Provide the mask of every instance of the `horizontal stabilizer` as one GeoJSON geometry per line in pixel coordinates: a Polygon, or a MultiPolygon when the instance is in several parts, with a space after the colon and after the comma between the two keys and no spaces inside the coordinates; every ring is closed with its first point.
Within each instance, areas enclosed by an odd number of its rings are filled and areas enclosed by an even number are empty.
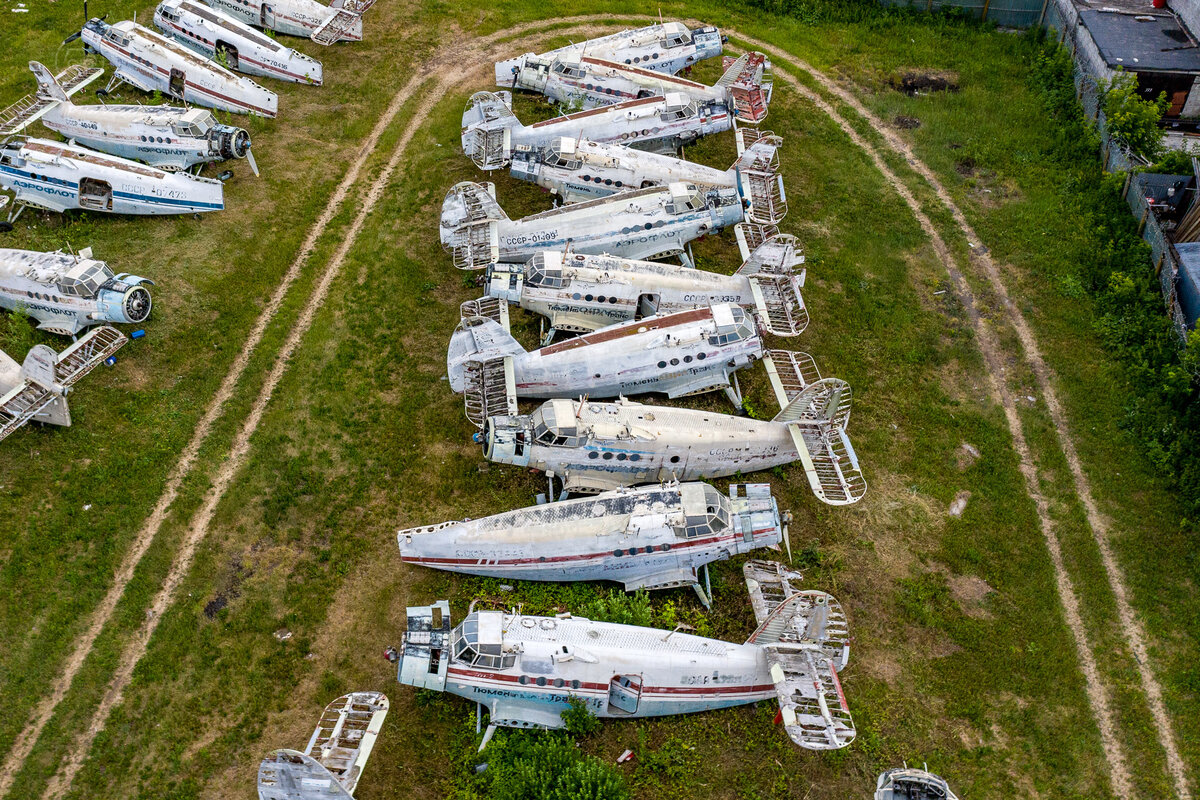
{"type": "Polygon", "coordinates": [[[511,95],[504,92],[479,92],[471,97],[463,113],[461,128],[461,144],[464,153],[482,169],[488,170],[501,168],[511,161],[511,129],[521,125],[511,110],[511,95]]]}
{"type": "Polygon", "coordinates": [[[757,312],[765,328],[775,336],[797,336],[809,325],[809,316],[801,292],[806,274],[802,268],[797,272],[796,268],[804,264],[805,258],[798,248],[795,236],[785,234],[775,234],[758,245],[740,267],[736,274],[748,277],[757,312]]]}
{"type": "Polygon", "coordinates": [[[330,771],[313,758],[295,750],[281,749],[273,752],[263,759],[258,769],[257,786],[259,800],[353,800],[352,795],[341,785],[330,771]]]}
{"type": "Polygon", "coordinates": [[[463,365],[470,361],[483,361],[525,354],[525,350],[505,328],[494,320],[483,317],[473,317],[462,320],[454,331],[447,351],[447,372],[452,391],[463,392],[463,365]]]}
{"type": "Polygon", "coordinates": [[[787,424],[814,494],[825,503],[832,505],[848,505],[859,501],[865,495],[866,485],[853,447],[846,432],[852,403],[851,389],[846,382],[835,378],[824,378],[808,386],[775,417],[773,421],[787,424]]]}
{"type": "Polygon", "coordinates": [[[800,573],[775,562],[752,560],[744,564],[743,571],[754,611],[760,625],[747,642],[764,647],[772,679],[778,695],[784,724],[794,742],[808,749],[836,749],[848,745],[855,736],[855,729],[837,673],[846,667],[849,653],[849,633],[845,615],[839,603],[829,593],[796,588],[803,578],[800,573]]]}
{"type": "Polygon", "coordinates": [[[453,187],[445,198],[441,217],[440,234],[442,245],[453,253],[455,266],[461,269],[481,269],[496,261],[499,257],[499,239],[496,222],[508,220],[508,217],[495,200],[488,185],[468,182],[462,182],[453,187]]]}
{"type": "Polygon", "coordinates": [[[493,320],[501,325],[505,331],[510,331],[509,309],[507,300],[495,297],[487,296],[465,301],[460,306],[460,315],[463,320],[473,317],[482,317],[493,320]]]}
{"type": "Polygon", "coordinates": [[[15,103],[0,111],[0,137],[6,137],[18,134],[31,125],[60,103],[61,101],[39,95],[31,94],[22,98],[15,103]]]}
{"type": "Polygon", "coordinates": [[[512,357],[507,356],[483,360],[473,360],[464,363],[462,376],[466,418],[478,427],[482,428],[486,419],[492,416],[514,416],[518,413],[512,357]]]}
{"type": "Polygon", "coordinates": [[[58,354],[43,344],[31,349],[19,371],[20,382],[0,397],[0,441],[31,420],[65,426],[71,425],[65,397],[71,386],[123,346],[127,341],[126,337],[114,328],[106,326],[92,331],[63,352],[58,354]]]}
{"type": "Polygon", "coordinates": [[[754,253],[763,243],[779,234],[778,226],[744,222],[734,225],[734,233],[743,262],[749,261],[754,253]]]}
{"type": "MultiPolygon", "coordinates": [[[[71,65],[53,78],[67,96],[72,96],[102,76],[104,69],[97,67],[89,67],[81,65],[71,65]]],[[[38,62],[31,62],[31,69],[33,64],[38,62]]]]}

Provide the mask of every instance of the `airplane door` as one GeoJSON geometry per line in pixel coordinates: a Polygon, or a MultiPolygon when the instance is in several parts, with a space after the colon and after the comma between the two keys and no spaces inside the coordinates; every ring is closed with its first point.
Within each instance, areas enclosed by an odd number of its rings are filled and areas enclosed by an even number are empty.
{"type": "Polygon", "coordinates": [[[272,29],[275,23],[275,18],[272,6],[268,3],[264,2],[260,9],[260,19],[261,27],[272,29]]]}
{"type": "Polygon", "coordinates": [[[181,70],[174,68],[170,71],[169,86],[169,94],[180,99],[185,99],[186,78],[185,73],[181,70]]]}
{"type": "Polygon", "coordinates": [[[634,714],[637,710],[642,689],[642,680],[640,675],[614,675],[610,683],[608,709],[609,714],[634,714]]]}
{"type": "Polygon", "coordinates": [[[105,181],[89,178],[81,178],[79,182],[79,203],[82,208],[103,211],[111,211],[113,206],[113,195],[111,185],[105,181]]]}
{"type": "Polygon", "coordinates": [[[657,314],[660,298],[660,294],[653,294],[643,293],[638,297],[637,309],[635,313],[635,319],[639,320],[657,314]]]}

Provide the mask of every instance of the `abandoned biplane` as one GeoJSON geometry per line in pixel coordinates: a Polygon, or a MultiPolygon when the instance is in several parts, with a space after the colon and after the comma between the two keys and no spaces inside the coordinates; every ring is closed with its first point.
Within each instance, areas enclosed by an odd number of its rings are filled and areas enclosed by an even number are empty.
{"type": "Polygon", "coordinates": [[[484,284],[486,297],[463,303],[462,316],[487,315],[503,322],[509,302],[546,318],[550,326],[542,340],[548,344],[557,332],[588,332],[617,322],[730,302],[756,312],[760,326],[775,336],[796,336],[808,326],[809,317],[800,291],[804,283],[803,258],[792,235],[778,234],[761,244],[732,276],[666,263],[634,260],[605,255],[588,255],[552,250],[537,253],[524,264],[495,263],[488,266],[484,284]]]}
{"type": "Polygon", "coordinates": [[[580,253],[607,253],[633,259],[683,254],[689,242],[743,220],[743,204],[737,191],[729,188],[702,191],[693,185],[681,184],[633,190],[581,203],[560,207],[516,220],[510,219],[494,198],[494,185],[465,182],[453,186],[444,201],[439,234],[444,247],[453,253],[454,265],[461,269],[482,269],[497,261],[523,263],[539,251],[568,249],[580,253]]]}
{"type": "Polygon", "coordinates": [[[153,285],[153,281],[126,273],[114,274],[107,264],[92,257],[91,248],[86,248],[77,254],[58,252],[39,252],[0,248],[0,307],[19,310],[38,321],[38,328],[73,337],[86,327],[103,323],[142,323],[149,317],[152,304],[150,292],[146,287],[153,285]]]}
{"type": "Polygon", "coordinates": [[[16,134],[37,121],[70,140],[102,152],[143,162],[163,170],[182,170],[198,165],[231,158],[246,158],[255,176],[259,172],[252,153],[250,135],[243,129],[220,124],[212,112],[204,109],[167,106],[117,105],[75,105],[69,97],[103,72],[99,69],[69,68],[55,77],[39,62],[30,62],[29,66],[38,81],[38,91],[0,112],[0,136],[16,134]]]}
{"type": "Polygon", "coordinates": [[[849,660],[849,636],[846,618],[838,601],[823,591],[797,589],[801,575],[774,562],[748,561],[743,569],[758,627],[743,645],[680,632],[589,620],[568,614],[546,617],[472,607],[460,625],[452,628],[448,601],[409,608],[398,672],[398,682],[418,688],[448,692],[476,702],[490,716],[481,751],[498,726],[521,728],[564,728],[562,714],[576,698],[598,717],[624,719],[698,712],[777,698],[784,727],[792,740],[802,748],[822,750],[845,748],[855,737],[854,724],[838,676],[849,660]]]}
{"type": "Polygon", "coordinates": [[[203,0],[206,4],[250,25],[288,35],[310,38],[316,43],[327,46],[337,42],[362,40],[362,16],[376,0],[335,0],[329,7],[314,0],[203,0]]]}
{"type": "Polygon", "coordinates": [[[302,53],[282,45],[274,39],[220,11],[190,0],[162,0],[155,10],[154,25],[169,37],[207,58],[215,59],[233,71],[311,85],[321,85],[323,81],[323,68],[320,62],[302,53]]]}
{"type": "Polygon", "coordinates": [[[713,87],[684,78],[593,56],[541,58],[527,56],[522,67],[513,77],[513,88],[539,93],[557,103],[589,109],[635,99],[679,93],[701,104],[721,104],[728,108],[738,121],[759,124],[766,118],[772,90],[770,63],[763,53],[753,52],[728,61],[725,72],[713,87]]]}
{"type": "Polygon", "coordinates": [[[106,326],[91,331],[59,354],[46,345],[36,345],[30,349],[23,363],[19,365],[0,350],[0,441],[30,421],[63,426],[72,425],[66,396],[76,382],[110,357],[128,341],[118,329],[106,326]]]}
{"type": "Polygon", "coordinates": [[[923,769],[905,767],[891,769],[878,776],[874,800],[958,800],[957,796],[951,791],[946,780],[923,769]]]}
{"type": "MultiPolygon", "coordinates": [[[[209,212],[223,209],[223,185],[220,181],[194,176],[185,172],[169,172],[114,156],[103,155],[79,146],[32,138],[9,141],[0,146],[0,187],[14,193],[15,203],[6,223],[9,227],[27,206],[62,212],[75,209],[130,215],[165,215],[209,212]]],[[[0,197],[0,208],[4,207],[6,198],[0,197]]]]}
{"type": "Polygon", "coordinates": [[[773,361],[767,362],[769,379],[783,410],[770,421],[694,409],[638,404],[622,398],[614,402],[560,399],[547,400],[530,415],[507,413],[486,417],[481,432],[474,434],[488,460],[542,471],[548,476],[551,497],[555,497],[554,479],[561,480],[563,493],[595,493],[620,487],[674,480],[684,481],[751,473],[800,460],[811,488],[819,500],[831,505],[849,505],[862,499],[867,486],[846,430],[852,405],[850,386],[836,378],[821,378],[811,358],[785,351],[772,351],[773,361]]]}
{"type": "Polygon", "coordinates": [[[477,92],[469,101],[462,118],[461,144],[465,154],[484,170],[499,169],[509,164],[517,148],[526,147],[533,149],[545,147],[561,137],[584,138],[594,141],[619,143],[639,149],[670,153],[702,137],[731,129],[734,120],[727,106],[720,102],[700,103],[680,93],[672,92],[663,97],[648,97],[563,115],[527,126],[520,122],[511,109],[511,97],[506,93],[477,92]]]}
{"type": "Polygon", "coordinates": [[[761,360],[770,374],[799,372],[807,384],[820,379],[813,357],[804,353],[766,349],[753,318],[739,305],[725,303],[623,322],[527,352],[497,320],[476,316],[464,318],[454,332],[447,354],[448,379],[453,391],[463,394],[467,418],[481,428],[488,416],[516,414],[517,399],[548,399],[585,395],[592,398],[612,398],[660,392],[672,399],[722,390],[737,408],[744,408],[736,372],[761,360]]]}
{"type": "Polygon", "coordinates": [[[381,729],[389,708],[387,697],[377,692],[354,692],[338,698],[326,707],[304,751],[281,749],[273,752],[260,763],[257,779],[258,800],[351,800],[381,729]]]}
{"type": "Polygon", "coordinates": [[[756,129],[738,128],[737,136],[739,159],[728,169],[723,171],[668,155],[639,150],[615,144],[563,137],[540,149],[519,148],[513,153],[510,175],[548,189],[567,203],[584,201],[632,189],[681,183],[692,184],[702,189],[731,187],[739,190],[746,205],[745,218],[751,222],[771,225],[778,224],[788,212],[782,177],[778,172],[778,150],[783,140],[770,134],[758,136],[756,129]]]}
{"type": "Polygon", "coordinates": [[[132,21],[124,21],[111,25],[94,18],[87,22],[80,33],[67,40],[81,36],[86,50],[98,53],[112,63],[115,73],[103,93],[109,93],[123,82],[147,92],[158,92],[185,102],[225,111],[275,117],[278,105],[276,94],[251,81],[132,21]]]}
{"type": "Polygon", "coordinates": [[[786,541],[789,513],[781,514],[767,484],[730,485],[728,497],[706,483],[685,483],[611,491],[596,496],[542,504],[478,519],[442,523],[398,531],[401,561],[437,569],[498,578],[547,581],[615,580],[628,591],[693,587],[705,606],[711,605],[711,593],[701,585],[697,570],[709,563],[786,541]]]}
{"type": "Polygon", "coordinates": [[[515,59],[495,62],[495,79],[500,88],[512,88],[514,77],[530,59],[541,61],[557,58],[575,60],[587,56],[609,60],[650,70],[672,74],[691,67],[699,61],[721,55],[725,39],[715,27],[708,26],[690,30],[681,22],[668,22],[620,32],[566,46],[538,55],[529,53],[515,59]]]}

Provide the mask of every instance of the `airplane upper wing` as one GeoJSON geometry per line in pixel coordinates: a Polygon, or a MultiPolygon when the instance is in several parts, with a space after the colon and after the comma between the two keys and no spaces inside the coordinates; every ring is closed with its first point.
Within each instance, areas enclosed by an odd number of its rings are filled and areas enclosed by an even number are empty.
{"type": "Polygon", "coordinates": [[[794,742],[807,749],[839,749],[854,740],[856,731],[838,676],[848,661],[849,638],[845,615],[836,599],[824,592],[796,589],[802,575],[774,562],[751,560],[744,565],[744,574],[759,627],[747,641],[764,649],[786,729],[794,742]]]}

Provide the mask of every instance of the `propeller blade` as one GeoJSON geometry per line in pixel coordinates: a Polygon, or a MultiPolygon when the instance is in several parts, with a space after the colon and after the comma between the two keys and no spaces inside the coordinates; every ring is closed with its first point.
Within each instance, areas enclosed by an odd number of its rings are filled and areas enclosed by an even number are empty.
{"type": "Polygon", "coordinates": [[[69,36],[63,40],[62,44],[68,44],[81,38],[82,34],[82,31],[77,31],[69,36]]]}
{"type": "Polygon", "coordinates": [[[246,158],[251,169],[255,177],[260,177],[260,172],[251,148],[248,148],[246,152],[246,158]]]}

